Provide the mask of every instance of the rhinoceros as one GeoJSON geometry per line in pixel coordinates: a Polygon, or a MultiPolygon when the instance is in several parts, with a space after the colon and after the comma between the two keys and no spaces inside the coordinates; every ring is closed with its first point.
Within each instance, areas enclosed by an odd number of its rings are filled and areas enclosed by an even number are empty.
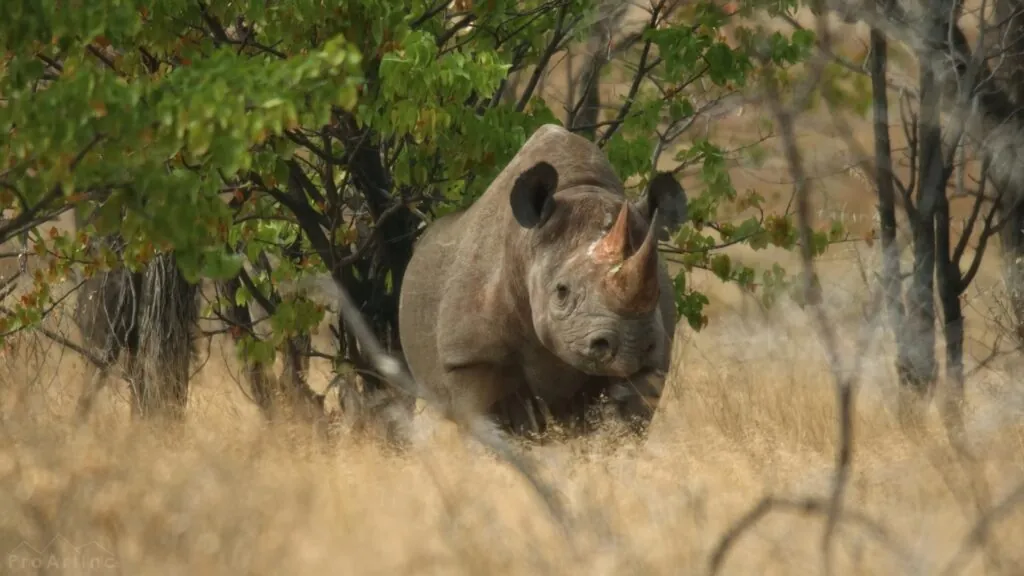
{"type": "Polygon", "coordinates": [[[601,149],[593,142],[550,123],[537,129],[478,199],[466,210],[442,216],[429,224],[415,246],[401,287],[399,309],[400,344],[412,376],[448,402],[447,408],[465,414],[485,414],[521,431],[526,426],[509,420],[508,402],[524,397],[559,421],[574,413],[574,398],[607,392],[623,406],[645,407],[638,416],[649,420],[663,388],[676,322],[672,283],[655,244],[687,219],[687,197],[682,187],[669,172],[654,176],[644,197],[635,203],[626,198],[623,185],[601,149]]]}

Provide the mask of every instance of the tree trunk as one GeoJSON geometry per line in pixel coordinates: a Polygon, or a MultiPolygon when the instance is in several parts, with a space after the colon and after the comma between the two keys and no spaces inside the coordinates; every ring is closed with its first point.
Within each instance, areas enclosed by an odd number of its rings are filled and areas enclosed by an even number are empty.
{"type": "Polygon", "coordinates": [[[612,36],[624,17],[630,3],[613,1],[604,1],[598,6],[586,41],[584,58],[581,64],[578,79],[570,85],[570,92],[572,96],[568,101],[571,107],[567,124],[570,128],[577,128],[578,133],[592,140],[596,139],[597,126],[600,120],[601,102],[600,90],[601,82],[600,75],[608,61],[612,36]]]}
{"type": "MultiPolygon", "coordinates": [[[[80,332],[83,346],[91,350],[101,361],[101,366],[87,365],[82,392],[76,405],[76,420],[83,422],[91,413],[97,395],[108,383],[111,368],[122,356],[126,356],[126,374],[130,383],[140,377],[136,360],[139,344],[138,311],[141,304],[142,275],[121,266],[112,270],[98,273],[85,281],[77,293],[73,319],[80,332]]],[[[97,240],[107,245],[118,257],[123,253],[124,239],[117,233],[97,240]]],[[[82,230],[86,225],[79,210],[74,211],[75,230],[82,230]]]]}
{"type": "Polygon", "coordinates": [[[963,278],[958,262],[954,262],[951,256],[949,203],[946,195],[941,195],[935,215],[936,231],[936,248],[938,293],[942,309],[944,338],[946,345],[945,375],[947,384],[942,404],[942,412],[947,424],[947,428],[957,434],[962,434],[964,429],[962,414],[964,399],[965,378],[963,357],[964,351],[964,321],[960,299],[962,291],[963,278]]]}
{"type": "MultiPolygon", "coordinates": [[[[346,282],[346,287],[356,300],[364,305],[363,312],[382,344],[389,350],[400,349],[398,334],[398,301],[405,270],[411,257],[419,219],[410,209],[401,203],[405,198],[396,198],[392,179],[382,160],[377,133],[359,131],[352,118],[346,118],[349,137],[345,143],[346,150],[351,150],[348,168],[351,172],[354,184],[364,198],[374,224],[376,246],[366,267],[359,270],[363,280],[356,285],[346,282]]],[[[346,276],[348,271],[332,270],[332,276],[340,279],[346,276]]],[[[339,321],[339,329],[344,329],[344,323],[339,321]]],[[[398,190],[399,194],[405,196],[405,191],[398,190]]]]}
{"type": "Polygon", "coordinates": [[[920,112],[918,142],[920,157],[918,181],[917,206],[910,214],[914,245],[914,268],[907,296],[907,341],[909,345],[908,366],[905,383],[910,390],[920,397],[928,396],[933,391],[937,373],[934,296],[935,250],[935,235],[934,220],[939,198],[944,194],[941,124],[939,114],[939,93],[934,72],[930,66],[923,64],[920,68],[920,112]]]}
{"type": "MultiPolygon", "coordinates": [[[[934,390],[938,374],[936,354],[935,311],[934,305],[936,258],[935,216],[945,192],[946,178],[942,147],[942,129],[940,113],[941,93],[935,68],[925,58],[919,65],[920,98],[917,142],[919,161],[919,171],[917,177],[916,206],[907,208],[913,239],[914,265],[906,300],[907,310],[906,335],[908,346],[908,369],[902,382],[899,400],[901,421],[906,425],[920,417],[921,401],[929,400],[934,390]]],[[[939,16],[929,14],[926,40],[934,47],[942,41],[943,28],[939,16]]],[[[930,4],[939,5],[943,0],[935,0],[930,4]]]]}
{"type": "Polygon", "coordinates": [[[908,384],[910,369],[909,346],[905,321],[906,316],[902,295],[900,256],[900,248],[896,240],[895,192],[893,178],[891,142],[889,132],[889,117],[886,80],[888,43],[883,31],[872,27],[870,34],[872,60],[871,67],[874,119],[875,177],[879,201],[878,207],[882,255],[881,279],[885,304],[897,351],[896,367],[899,381],[904,387],[908,384]]]}
{"type": "Polygon", "coordinates": [[[191,360],[195,353],[195,330],[198,320],[198,285],[189,284],[179,271],[173,253],[159,255],[148,264],[143,276],[139,324],[139,357],[141,376],[135,383],[135,408],[141,417],[164,416],[178,421],[184,417],[187,402],[191,360]]]}
{"type": "MultiPolygon", "coordinates": [[[[241,305],[237,303],[236,296],[243,283],[238,276],[232,279],[218,283],[218,291],[227,299],[227,306],[222,312],[224,319],[232,328],[231,333],[233,341],[238,344],[244,334],[253,332],[253,324],[251,311],[248,305],[241,305]]],[[[269,418],[273,404],[273,384],[272,377],[268,372],[268,368],[257,363],[243,360],[246,381],[248,382],[255,402],[265,416],[269,418]]]]}
{"type": "MultiPolygon", "coordinates": [[[[987,37],[993,39],[999,53],[974,54],[974,48],[953,17],[957,16],[957,4],[949,0],[938,0],[925,7],[929,22],[923,43],[912,43],[920,61],[941,72],[941,88],[946,97],[947,105],[960,105],[960,94],[971,94],[965,133],[991,166],[988,177],[1005,198],[1001,217],[1009,222],[1000,230],[1004,254],[1004,274],[1011,300],[1011,311],[1018,323],[1017,335],[1024,337],[1024,182],[1024,59],[1020,56],[1024,47],[1024,0],[997,0],[995,19],[1002,24],[1002,29],[987,30],[987,37]]],[[[904,33],[915,34],[919,19],[907,14],[898,3],[891,2],[882,10],[888,25],[904,33]]],[[[949,106],[949,111],[955,114],[964,112],[949,106]]]]}

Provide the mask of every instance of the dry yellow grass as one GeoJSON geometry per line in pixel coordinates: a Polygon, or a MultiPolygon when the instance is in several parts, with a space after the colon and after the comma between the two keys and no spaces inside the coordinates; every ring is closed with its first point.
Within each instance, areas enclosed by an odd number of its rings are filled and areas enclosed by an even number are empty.
{"type": "MultiPolygon", "coordinates": [[[[824,497],[828,492],[837,433],[832,384],[817,337],[803,311],[787,306],[763,316],[724,310],[704,333],[681,332],[671,391],[645,445],[620,442],[611,430],[589,440],[530,449],[569,508],[568,530],[562,533],[526,484],[509,468],[424,415],[413,450],[396,456],[373,443],[342,437],[335,446],[318,445],[304,429],[264,426],[232,380],[232,360],[213,356],[196,379],[189,418],[180,430],[131,426],[122,402],[112,395],[90,424],[75,430],[66,419],[81,370],[80,360],[55,349],[40,351],[41,367],[24,360],[4,364],[5,396],[0,442],[0,544],[6,574],[30,563],[33,552],[59,536],[53,558],[68,561],[75,545],[102,562],[94,573],[153,574],[493,573],[498,574],[658,574],[701,573],[721,534],[766,494],[824,497]]],[[[847,507],[888,527],[899,555],[855,524],[844,524],[837,537],[837,574],[933,574],[952,557],[978,517],[964,468],[954,458],[934,417],[910,435],[901,430],[892,411],[891,360],[882,339],[867,354],[857,405],[855,457],[847,507]]],[[[969,433],[995,501],[1024,480],[1024,423],[1020,389],[996,371],[982,371],[971,380],[969,433]]],[[[820,517],[774,514],[739,541],[724,567],[725,574],[798,574],[819,569],[820,517]]],[[[845,339],[856,330],[861,294],[853,294],[855,268],[847,261],[846,272],[830,271],[830,311],[845,339]]],[[[1024,508],[995,525],[993,538],[1006,575],[1024,570],[1024,508]]],[[[978,555],[963,573],[982,574],[978,555]]]]}

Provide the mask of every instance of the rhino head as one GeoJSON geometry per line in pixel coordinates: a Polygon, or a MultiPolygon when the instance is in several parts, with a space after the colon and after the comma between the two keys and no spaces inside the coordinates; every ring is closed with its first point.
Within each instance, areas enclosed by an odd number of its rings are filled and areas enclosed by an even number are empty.
{"type": "Polygon", "coordinates": [[[653,178],[643,199],[635,203],[598,181],[574,181],[559,190],[559,173],[549,162],[539,161],[520,173],[509,196],[512,212],[518,231],[518,250],[525,255],[522,268],[528,296],[530,321],[542,345],[566,363],[591,376],[629,377],[648,370],[666,368],[667,346],[664,290],[670,289],[668,277],[658,261],[657,240],[685,221],[688,206],[684,190],[670,174],[663,173],[653,178]]]}

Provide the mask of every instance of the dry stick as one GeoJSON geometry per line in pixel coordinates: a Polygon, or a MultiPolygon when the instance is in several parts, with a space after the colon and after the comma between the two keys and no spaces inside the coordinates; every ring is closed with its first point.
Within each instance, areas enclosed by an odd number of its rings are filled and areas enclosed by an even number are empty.
{"type": "Polygon", "coordinates": [[[1024,505],[1024,484],[1020,484],[1006,497],[998,504],[978,519],[971,531],[966,535],[959,550],[940,573],[941,576],[952,576],[962,571],[975,548],[984,544],[987,540],[991,529],[995,523],[1011,513],[1019,506],[1024,505]]]}
{"type": "MultiPolygon", "coordinates": [[[[848,144],[852,149],[856,150],[860,150],[853,138],[849,136],[849,125],[839,117],[833,114],[833,119],[841,128],[838,133],[844,134],[844,139],[846,139],[848,144]]],[[[970,452],[966,450],[966,446],[963,446],[963,449],[956,450],[958,454],[966,458],[969,462],[964,465],[969,468],[973,462],[970,452]]],[[[973,484],[977,484],[977,474],[972,474],[972,470],[968,468],[968,474],[971,478],[970,477],[969,481],[973,481],[973,484]]],[[[953,445],[954,449],[961,448],[961,446],[957,446],[953,439],[952,435],[950,435],[950,441],[953,445]]],[[[863,154],[860,154],[859,157],[867,157],[863,154]]],[[[826,530],[826,538],[830,534],[826,530]]],[[[947,434],[950,431],[947,426],[947,434]]],[[[982,477],[981,481],[983,484],[984,480],[982,477]]],[[[823,542],[824,545],[827,545],[826,542],[823,542]]],[[[982,542],[975,542],[978,543],[984,543],[982,542]]],[[[951,485],[949,489],[952,489],[951,485]]],[[[974,495],[977,497],[977,494],[974,495]]],[[[837,477],[837,481],[839,480],[837,477]]],[[[803,226],[802,229],[803,232],[803,226]]]]}
{"type": "MultiPolygon", "coordinates": [[[[807,201],[808,191],[799,154],[796,149],[791,116],[782,110],[774,85],[769,84],[773,98],[768,99],[783,128],[783,140],[790,165],[790,169],[799,188],[797,194],[804,265],[807,272],[805,291],[809,288],[809,283],[813,277],[813,267],[808,240],[810,235],[808,212],[809,206],[807,201]]],[[[843,418],[843,414],[850,415],[850,406],[843,401],[852,401],[852,382],[837,378],[840,395],[841,421],[840,433],[844,435],[837,456],[837,471],[828,513],[829,523],[822,542],[826,555],[825,570],[829,570],[828,556],[836,523],[840,520],[840,504],[852,457],[851,426],[849,420],[843,418]],[[844,382],[848,391],[844,394],[844,382]]],[[[943,573],[953,575],[961,568],[968,551],[984,541],[989,529],[998,517],[1008,514],[1010,509],[1024,502],[1024,485],[1002,503],[979,520],[975,528],[965,540],[964,546],[943,573]]],[[[724,536],[712,558],[712,572],[717,571],[728,549],[740,534],[754,525],[773,508],[773,503],[763,501],[724,536]]],[[[818,323],[825,327],[824,313],[816,307],[818,323]]],[[[831,334],[830,330],[823,330],[823,336],[828,347],[831,334]]]]}
{"type": "MultiPolygon", "coordinates": [[[[804,514],[816,513],[826,515],[826,520],[832,519],[837,523],[844,520],[870,528],[869,532],[905,564],[910,567],[912,558],[904,546],[897,544],[895,540],[881,524],[860,513],[849,511],[844,512],[845,517],[834,511],[835,488],[826,508],[821,499],[807,498],[798,500],[767,496],[735,523],[721,536],[709,561],[709,574],[714,575],[719,571],[729,551],[743,533],[751,529],[764,517],[776,510],[783,511],[800,511],[804,514]]],[[[870,344],[881,308],[882,293],[876,286],[869,304],[869,310],[857,342],[856,354],[853,368],[850,373],[855,376],[860,374],[861,362],[870,344]]],[[[840,419],[843,420],[842,411],[847,413],[846,421],[852,419],[853,377],[848,377],[850,394],[846,399],[847,403],[840,403],[840,419]]],[[[846,436],[841,439],[840,452],[844,443],[852,446],[852,436],[846,436]]],[[[837,383],[843,381],[833,367],[833,372],[837,383]]],[[[827,533],[828,540],[825,544],[831,541],[833,533],[827,533]]]]}
{"type": "MultiPolygon", "coordinates": [[[[782,139],[793,182],[796,186],[797,214],[800,231],[801,253],[804,270],[804,293],[814,312],[813,316],[818,326],[836,385],[839,426],[839,440],[837,448],[835,476],[827,508],[817,508],[808,504],[809,500],[802,501],[799,506],[790,500],[780,500],[768,496],[730,529],[721,539],[709,562],[710,573],[715,574],[719,570],[727,552],[742,533],[751,528],[775,507],[794,509],[803,507],[808,512],[825,513],[826,526],[822,539],[824,573],[831,573],[831,554],[836,526],[842,518],[842,501],[850,473],[853,454],[853,438],[854,386],[864,355],[877,324],[875,320],[880,310],[881,291],[875,290],[866,324],[859,337],[853,369],[845,374],[840,368],[837,337],[820,302],[820,294],[812,295],[812,281],[816,276],[811,243],[811,214],[809,198],[810,190],[796,142],[791,111],[783,109],[776,86],[769,80],[767,99],[780,125],[782,139]]],[[[904,558],[908,556],[888,538],[886,542],[904,558]]]]}
{"type": "MultiPolygon", "coordinates": [[[[774,511],[792,513],[802,515],[830,515],[831,504],[828,500],[817,498],[802,498],[798,499],[766,496],[753,508],[738,521],[722,536],[711,557],[709,564],[709,573],[713,575],[718,573],[729,551],[743,534],[748,531],[774,511]]],[[[841,520],[861,527],[870,536],[904,563],[908,569],[914,563],[905,548],[885,526],[865,515],[849,511],[841,520]]]]}
{"type": "Polygon", "coordinates": [[[532,463],[516,454],[507,443],[490,431],[486,420],[478,415],[465,415],[451,409],[426,387],[419,385],[400,363],[381,346],[342,284],[332,277],[332,282],[319,282],[319,287],[331,293],[338,303],[342,318],[377,371],[388,382],[403,392],[422,399],[440,409],[442,415],[503,459],[528,481],[544,502],[552,515],[568,536],[568,519],[552,488],[540,479],[532,463]]]}
{"type": "Polygon", "coordinates": [[[841,513],[842,501],[850,473],[853,451],[853,375],[840,373],[839,365],[837,338],[821,305],[820,293],[812,293],[812,282],[816,277],[812,245],[810,191],[801,157],[797,147],[791,111],[783,108],[777,88],[770,78],[767,83],[768,101],[780,125],[782,140],[791,175],[796,187],[797,213],[801,254],[804,271],[803,288],[804,298],[809,301],[824,345],[836,386],[839,427],[839,442],[836,453],[836,464],[829,509],[821,543],[823,554],[823,570],[825,574],[831,574],[833,536],[841,513]]]}

